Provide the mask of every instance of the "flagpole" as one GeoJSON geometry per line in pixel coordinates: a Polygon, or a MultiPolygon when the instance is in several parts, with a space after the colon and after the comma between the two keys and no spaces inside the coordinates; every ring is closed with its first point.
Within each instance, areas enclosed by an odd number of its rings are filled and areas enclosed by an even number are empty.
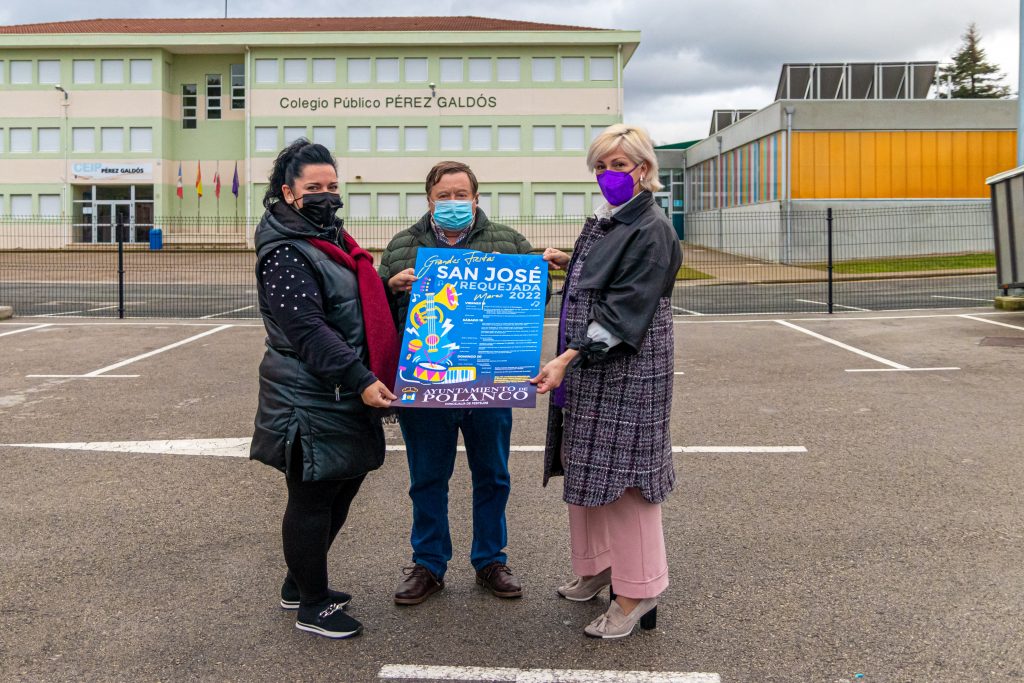
{"type": "Polygon", "coordinates": [[[218,159],[216,163],[215,176],[215,187],[216,209],[216,214],[218,227],[219,229],[219,213],[220,191],[219,161],[218,159]]]}

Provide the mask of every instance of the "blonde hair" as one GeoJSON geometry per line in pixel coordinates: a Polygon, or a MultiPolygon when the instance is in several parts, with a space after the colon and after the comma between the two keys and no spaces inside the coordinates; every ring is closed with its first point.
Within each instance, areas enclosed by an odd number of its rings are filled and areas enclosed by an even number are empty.
{"type": "Polygon", "coordinates": [[[636,164],[646,163],[647,171],[640,183],[641,189],[653,192],[660,191],[663,187],[659,180],[659,168],[652,141],[644,128],[636,126],[629,126],[620,123],[609,126],[596,137],[591,144],[587,156],[587,166],[592,173],[598,160],[618,149],[636,164]]]}

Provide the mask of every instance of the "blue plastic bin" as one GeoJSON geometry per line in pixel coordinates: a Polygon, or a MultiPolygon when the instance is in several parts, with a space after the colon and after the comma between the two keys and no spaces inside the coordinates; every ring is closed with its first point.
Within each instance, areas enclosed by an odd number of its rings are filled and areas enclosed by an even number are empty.
{"type": "Polygon", "coordinates": [[[163,244],[162,229],[158,227],[154,227],[150,229],[148,234],[149,238],[149,245],[151,250],[158,250],[162,249],[163,244]]]}

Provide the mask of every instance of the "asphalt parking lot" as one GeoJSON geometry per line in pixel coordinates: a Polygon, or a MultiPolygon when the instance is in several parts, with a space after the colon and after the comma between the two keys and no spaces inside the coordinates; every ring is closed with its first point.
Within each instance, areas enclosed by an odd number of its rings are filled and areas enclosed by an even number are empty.
{"type": "Polygon", "coordinates": [[[355,595],[350,611],[367,626],[362,637],[337,643],[298,631],[275,599],[281,581],[280,520],[286,494],[279,473],[244,458],[254,412],[263,332],[255,320],[109,321],[72,317],[22,318],[0,323],[0,549],[0,681],[294,680],[675,681],[694,683],[765,681],[1024,681],[1024,427],[1016,401],[1024,394],[1024,315],[986,309],[780,316],[680,316],[677,320],[677,384],[672,416],[679,485],[664,509],[671,583],[660,604],[658,628],[615,643],[586,640],[581,628],[604,609],[603,601],[572,605],[555,597],[554,588],[569,575],[566,515],[559,484],[540,488],[545,407],[516,413],[509,522],[509,561],[527,588],[522,600],[500,601],[475,586],[469,562],[469,472],[462,461],[452,481],[451,514],[455,552],[444,591],[419,607],[395,607],[390,598],[408,556],[408,477],[397,427],[389,427],[390,458],[366,481],[331,555],[332,584],[355,595]]]}

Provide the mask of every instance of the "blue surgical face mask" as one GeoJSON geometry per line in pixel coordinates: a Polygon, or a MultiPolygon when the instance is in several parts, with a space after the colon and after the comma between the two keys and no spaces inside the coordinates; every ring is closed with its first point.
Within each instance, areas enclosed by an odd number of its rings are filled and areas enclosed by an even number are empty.
{"type": "Polygon", "coordinates": [[[439,200],[434,202],[433,219],[439,227],[450,230],[460,230],[468,228],[473,222],[473,202],[469,200],[439,200]]]}

